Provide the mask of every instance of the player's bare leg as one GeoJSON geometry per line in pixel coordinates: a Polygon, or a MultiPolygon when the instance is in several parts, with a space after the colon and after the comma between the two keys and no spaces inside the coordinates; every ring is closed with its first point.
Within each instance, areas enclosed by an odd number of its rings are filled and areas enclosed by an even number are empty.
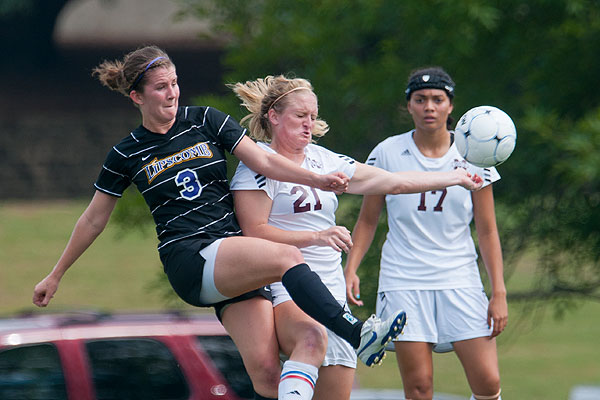
{"type": "Polygon", "coordinates": [[[229,305],[223,310],[222,321],[224,326],[234,341],[242,357],[246,369],[252,381],[255,392],[267,398],[277,398],[279,380],[281,369],[279,358],[279,347],[276,336],[271,302],[263,297],[256,297],[229,305]],[[253,318],[248,318],[249,314],[253,318]]]}
{"type": "Polygon", "coordinates": [[[313,400],[349,400],[355,375],[355,369],[341,365],[332,365],[325,367],[321,367],[319,371],[319,379],[318,379],[313,400]]]}
{"type": "Polygon", "coordinates": [[[433,369],[432,348],[431,344],[424,342],[398,342],[394,342],[397,360],[404,388],[405,398],[413,400],[430,400],[433,396],[433,369]]]}
{"type": "Polygon", "coordinates": [[[323,362],[327,348],[327,331],[323,326],[307,315],[292,301],[287,301],[278,305],[273,309],[278,340],[281,351],[290,358],[284,364],[284,368],[293,372],[293,366],[302,370],[302,374],[289,373],[285,377],[287,381],[282,381],[282,394],[293,392],[301,393],[304,398],[312,398],[316,386],[320,380],[319,368],[323,362]]]}
{"type": "Polygon", "coordinates": [[[335,299],[316,273],[312,271],[304,261],[298,248],[261,239],[248,237],[228,237],[221,242],[215,259],[214,276],[214,284],[218,291],[225,296],[234,297],[273,282],[281,281],[293,300],[304,312],[348,342],[355,348],[360,359],[368,366],[379,364],[383,356],[386,343],[401,333],[406,319],[406,314],[400,310],[391,317],[383,321],[373,316],[364,323],[345,310],[335,299]]]}
{"type": "Polygon", "coordinates": [[[220,245],[215,262],[214,280],[216,288],[224,295],[230,297],[235,297],[274,282],[281,281],[283,275],[290,267],[303,263],[304,260],[300,252],[296,247],[280,244],[257,238],[245,237],[231,237],[224,240],[220,245]]]}
{"type": "Polygon", "coordinates": [[[324,327],[306,314],[292,301],[286,301],[276,306],[273,311],[275,316],[277,335],[281,351],[291,359],[313,365],[318,368],[322,364],[327,347],[327,333],[324,327]]]}
{"type": "Polygon", "coordinates": [[[484,337],[467,340],[453,343],[455,351],[464,368],[470,388],[475,397],[486,398],[489,400],[495,400],[499,398],[500,394],[500,378],[495,338],[484,337]]]}

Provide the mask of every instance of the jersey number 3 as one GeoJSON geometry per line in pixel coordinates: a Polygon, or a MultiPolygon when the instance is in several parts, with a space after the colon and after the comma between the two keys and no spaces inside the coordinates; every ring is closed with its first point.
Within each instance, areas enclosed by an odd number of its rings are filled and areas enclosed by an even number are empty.
{"type": "Polygon", "coordinates": [[[184,198],[188,200],[192,200],[200,196],[202,191],[202,187],[199,182],[196,172],[190,169],[186,169],[179,172],[176,176],[175,181],[178,186],[182,186],[184,188],[180,191],[180,195],[184,198]]]}

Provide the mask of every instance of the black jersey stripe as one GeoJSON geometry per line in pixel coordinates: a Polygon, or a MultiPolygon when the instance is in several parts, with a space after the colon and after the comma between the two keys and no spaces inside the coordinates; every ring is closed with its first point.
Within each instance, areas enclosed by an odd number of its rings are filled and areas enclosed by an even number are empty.
{"type": "MultiPolygon", "coordinates": [[[[134,152],[127,155],[115,147],[113,147],[117,153],[126,158],[130,158],[147,152],[154,149],[167,145],[166,143],[159,145],[153,145],[134,152]]],[[[172,136],[169,140],[169,142],[175,139],[184,134],[185,134],[194,129],[201,128],[203,125],[193,125],[188,128],[172,136]]],[[[131,136],[138,142],[140,141],[134,136],[132,131],[131,136]]]]}
{"type": "Polygon", "coordinates": [[[128,158],[128,156],[123,153],[122,152],[118,150],[116,146],[113,146],[113,148],[115,151],[116,152],[124,158],[128,158]]]}
{"type": "MultiPolygon", "coordinates": [[[[151,214],[153,214],[162,207],[169,204],[170,202],[183,199],[181,198],[183,197],[179,197],[175,198],[172,198],[167,200],[161,204],[157,205],[154,209],[150,210],[151,214]]],[[[216,183],[229,182],[226,180],[213,180],[213,181],[207,184],[202,186],[202,190],[206,187],[212,184],[216,183]]],[[[201,208],[201,206],[200,206],[195,209],[201,208]]],[[[206,203],[202,205],[202,206],[206,205],[206,203]]],[[[228,196],[223,196],[226,197],[228,196]]],[[[216,203],[211,203],[214,204],[216,203]]]]}
{"type": "Polygon", "coordinates": [[[102,168],[107,171],[111,173],[125,178],[130,179],[130,177],[126,175],[120,173],[110,169],[104,165],[103,164],[102,168]]]}
{"type": "Polygon", "coordinates": [[[166,242],[165,242],[159,246],[158,247],[159,250],[167,245],[177,241],[198,235],[204,233],[204,229],[229,217],[234,214],[232,213],[234,212],[230,212],[228,213],[217,220],[211,221],[210,223],[198,228],[196,232],[190,233],[190,234],[178,237],[166,242]]]}
{"type": "Polygon", "coordinates": [[[207,114],[209,110],[211,107],[207,106],[209,107],[206,107],[203,115],[202,125],[204,126],[206,122],[206,120],[207,114]]]}
{"type": "Polygon", "coordinates": [[[140,173],[145,172],[145,169],[143,168],[141,169],[134,175],[132,180],[136,180],[135,179],[140,173]]]}
{"type": "Polygon", "coordinates": [[[223,220],[235,214],[233,213],[235,212],[231,211],[229,212],[228,212],[220,218],[218,219],[216,219],[207,224],[203,226],[198,228],[197,231],[202,231],[208,227],[222,221],[223,220]]]}
{"type": "Polygon", "coordinates": [[[124,158],[128,159],[134,156],[141,154],[159,146],[155,145],[143,149],[136,152],[132,153],[128,155],[125,154],[121,151],[115,146],[113,148],[116,152],[124,158]]]}
{"type": "Polygon", "coordinates": [[[217,135],[218,136],[220,135],[223,128],[226,124],[230,117],[228,114],[225,119],[221,125],[218,130],[217,135]]]}
{"type": "Polygon", "coordinates": [[[186,133],[187,133],[193,129],[200,128],[203,126],[201,125],[192,125],[192,126],[185,130],[174,135],[170,138],[170,142],[171,141],[180,136],[186,133]]]}
{"type": "Polygon", "coordinates": [[[157,145],[154,145],[143,149],[139,151],[130,154],[125,158],[130,158],[144,153],[156,148],[160,146],[157,145]]]}
{"type": "MultiPolygon", "coordinates": [[[[155,208],[150,211],[152,215],[153,214],[162,207],[169,204],[170,202],[183,199],[181,198],[183,197],[176,197],[178,198],[173,198],[169,199],[161,204],[157,205],[155,208]]],[[[216,183],[223,183],[223,182],[227,183],[229,181],[227,180],[214,180],[202,186],[202,190],[206,187],[216,183]]],[[[202,206],[203,206],[209,203],[204,203],[202,206]]],[[[226,194],[223,198],[228,197],[226,194]]],[[[216,202],[211,203],[216,205],[216,202]]],[[[201,208],[200,206],[195,209],[201,208]]],[[[220,198],[219,201],[221,200],[220,198]]]]}
{"type": "Polygon", "coordinates": [[[116,193],[112,192],[100,187],[95,183],[94,186],[96,189],[104,193],[117,197],[122,197],[122,194],[118,193],[116,193]]]}
{"type": "Polygon", "coordinates": [[[166,205],[175,199],[169,199],[167,200],[161,204],[157,205],[155,208],[150,211],[152,215],[153,214],[157,211],[157,210],[166,205]]]}
{"type": "MultiPolygon", "coordinates": [[[[181,196],[176,198],[172,198],[167,200],[161,204],[157,205],[155,208],[151,210],[151,214],[154,214],[157,210],[173,201],[180,200],[183,198],[181,196]]],[[[202,190],[206,187],[211,185],[215,183],[219,183],[228,182],[227,180],[213,180],[213,181],[202,186],[202,190]]],[[[200,206],[196,207],[196,209],[198,209],[206,205],[208,203],[205,203],[200,206]]],[[[227,197],[227,195],[226,194],[223,198],[227,197]]],[[[216,205],[216,202],[211,203],[216,205]]],[[[221,200],[220,198],[219,201],[221,200]]]]}
{"type": "MultiPolygon", "coordinates": [[[[178,219],[198,210],[204,207],[214,205],[221,202],[222,201],[228,197],[232,196],[231,195],[230,193],[225,193],[222,197],[215,201],[214,202],[202,204],[176,216],[165,222],[162,226],[166,228],[169,224],[178,219]]],[[[166,231],[166,229],[164,229],[158,234],[160,235],[166,231]]]]}
{"type": "Polygon", "coordinates": [[[147,192],[157,188],[163,184],[167,183],[173,180],[175,180],[175,177],[172,177],[160,182],[157,182],[153,185],[141,192],[141,194],[143,194],[147,193],[147,192]]]}
{"type": "Polygon", "coordinates": [[[233,146],[232,145],[231,153],[233,153],[238,144],[239,144],[246,134],[246,128],[244,128],[242,134],[243,135],[240,135],[239,139],[235,142],[233,146]]]}

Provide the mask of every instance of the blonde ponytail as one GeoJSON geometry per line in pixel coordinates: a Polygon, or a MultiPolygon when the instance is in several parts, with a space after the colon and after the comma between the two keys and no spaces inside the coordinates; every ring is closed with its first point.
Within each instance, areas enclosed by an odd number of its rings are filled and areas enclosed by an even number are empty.
{"type": "MultiPolygon", "coordinates": [[[[270,142],[272,138],[271,126],[268,117],[268,112],[271,108],[280,113],[287,107],[288,103],[287,95],[292,92],[303,89],[309,90],[314,94],[313,87],[309,81],[301,78],[288,78],[282,75],[276,77],[270,76],[243,83],[237,83],[228,85],[242,102],[240,103],[250,112],[239,121],[242,125],[247,126],[251,137],[259,141],[270,142]]],[[[324,120],[317,119],[312,134],[315,137],[321,137],[330,129],[324,120]]]]}

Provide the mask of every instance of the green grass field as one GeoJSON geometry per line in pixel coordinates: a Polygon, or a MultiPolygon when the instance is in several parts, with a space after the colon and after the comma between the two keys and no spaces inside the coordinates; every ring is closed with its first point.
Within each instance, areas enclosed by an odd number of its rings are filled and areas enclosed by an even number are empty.
{"type": "MultiPolygon", "coordinates": [[[[566,400],[573,385],[600,385],[600,303],[584,302],[576,309],[568,311],[563,319],[555,321],[549,308],[546,313],[525,314],[522,306],[510,304],[510,320],[508,328],[499,338],[499,355],[504,399],[566,400]]],[[[107,229],[65,276],[48,310],[84,308],[111,311],[130,311],[159,310],[167,308],[159,294],[151,288],[161,274],[161,267],[156,250],[156,240],[151,228],[145,234],[137,232],[124,234],[114,225],[109,223],[107,229]]],[[[60,202],[42,203],[12,202],[0,204],[0,314],[5,316],[34,309],[31,302],[33,286],[48,273],[62,252],[77,219],[86,206],[86,202],[60,202]]],[[[468,397],[470,393],[461,367],[454,353],[435,355],[435,391],[468,397]]],[[[358,380],[361,387],[386,388],[402,388],[393,353],[389,353],[383,366],[372,369],[358,367],[358,380]]],[[[524,262],[508,283],[508,288],[526,286],[532,275],[524,262]]],[[[180,303],[181,309],[193,309],[180,303]]]]}

